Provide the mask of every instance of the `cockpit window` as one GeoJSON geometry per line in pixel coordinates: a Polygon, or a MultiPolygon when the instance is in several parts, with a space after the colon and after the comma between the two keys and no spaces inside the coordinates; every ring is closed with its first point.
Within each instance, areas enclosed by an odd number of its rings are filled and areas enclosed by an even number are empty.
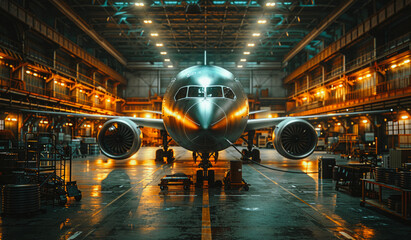
{"type": "Polygon", "coordinates": [[[207,97],[223,97],[223,95],[222,88],[219,86],[216,86],[212,87],[207,87],[206,89],[207,97]]]}
{"type": "Polygon", "coordinates": [[[175,96],[175,100],[178,100],[186,97],[187,93],[187,87],[184,87],[180,89],[175,96]]]}
{"type": "Polygon", "coordinates": [[[190,86],[189,89],[188,93],[188,97],[204,97],[204,87],[200,87],[190,86]]]}
{"type": "Polygon", "coordinates": [[[235,95],[231,89],[227,87],[223,87],[224,95],[225,98],[234,99],[235,97],[235,95]]]}
{"type": "Polygon", "coordinates": [[[175,101],[189,97],[187,98],[204,98],[206,93],[206,98],[222,98],[235,99],[235,95],[231,88],[222,86],[215,85],[217,86],[204,87],[198,86],[189,86],[180,88],[175,95],[175,101]]]}

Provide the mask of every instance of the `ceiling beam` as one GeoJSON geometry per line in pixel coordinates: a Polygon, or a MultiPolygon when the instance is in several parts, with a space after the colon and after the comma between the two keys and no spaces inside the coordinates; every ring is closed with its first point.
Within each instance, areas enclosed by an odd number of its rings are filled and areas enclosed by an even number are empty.
{"type": "Polygon", "coordinates": [[[289,61],[290,60],[297,54],[308,44],[322,32],[332,23],[351,6],[355,1],[356,0],[348,0],[330,14],[320,23],[318,27],[314,29],[305,37],[286,55],[283,60],[283,64],[289,61]]]}
{"type": "Polygon", "coordinates": [[[122,64],[125,66],[127,65],[127,61],[125,57],[119,52],[108,42],[104,39],[95,31],[77,14],[63,1],[55,0],[50,0],[50,2],[54,4],[61,12],[73,22],[82,30],[93,39],[97,43],[110,54],[122,64]]]}

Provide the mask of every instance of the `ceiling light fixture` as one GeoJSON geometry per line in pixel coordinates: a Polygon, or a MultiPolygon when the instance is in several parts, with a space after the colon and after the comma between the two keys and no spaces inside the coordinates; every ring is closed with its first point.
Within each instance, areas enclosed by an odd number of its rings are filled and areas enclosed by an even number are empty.
{"type": "Polygon", "coordinates": [[[168,53],[166,52],[160,52],[161,55],[166,55],[168,53]]]}
{"type": "Polygon", "coordinates": [[[170,59],[164,59],[165,62],[170,62],[170,59]]]}
{"type": "Polygon", "coordinates": [[[157,43],[156,46],[159,47],[163,47],[163,43],[157,43]]]}
{"type": "Polygon", "coordinates": [[[151,33],[151,36],[155,37],[159,36],[158,33],[151,33]]]}
{"type": "Polygon", "coordinates": [[[147,24],[151,24],[152,22],[152,20],[144,20],[144,23],[147,24]]]}
{"type": "Polygon", "coordinates": [[[245,55],[249,55],[251,53],[249,51],[245,51],[244,54],[245,55]]]}
{"type": "Polygon", "coordinates": [[[266,5],[268,7],[274,7],[275,6],[275,2],[267,2],[266,5]]]}
{"type": "Polygon", "coordinates": [[[243,65],[239,65],[236,67],[240,68],[243,68],[243,65]]]}
{"type": "Polygon", "coordinates": [[[135,3],[135,6],[139,7],[143,7],[144,5],[144,3],[140,2],[139,3],[135,3]]]}
{"type": "Polygon", "coordinates": [[[256,22],[259,24],[263,24],[267,23],[267,20],[263,19],[261,19],[256,22]]]}
{"type": "Polygon", "coordinates": [[[247,46],[250,47],[254,47],[256,45],[253,43],[248,43],[247,46]]]}
{"type": "Polygon", "coordinates": [[[260,35],[260,33],[253,33],[252,36],[255,37],[259,37],[260,35]]]}
{"type": "Polygon", "coordinates": [[[241,62],[246,62],[247,59],[240,59],[241,62]]]}

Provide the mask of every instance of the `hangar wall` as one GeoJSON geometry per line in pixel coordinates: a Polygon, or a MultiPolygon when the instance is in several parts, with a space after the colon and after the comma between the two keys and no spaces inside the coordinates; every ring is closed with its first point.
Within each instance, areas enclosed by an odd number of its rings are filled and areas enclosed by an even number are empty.
{"type": "MultiPolygon", "coordinates": [[[[284,98],[286,97],[286,90],[282,80],[285,74],[278,70],[241,69],[243,70],[231,69],[227,69],[232,72],[241,83],[246,93],[257,97],[284,98]]],[[[156,94],[161,96],[164,95],[166,89],[172,78],[182,69],[170,70],[148,70],[132,72],[126,72],[126,78],[128,81],[128,85],[125,91],[125,98],[141,98],[154,96],[156,94]]]]}

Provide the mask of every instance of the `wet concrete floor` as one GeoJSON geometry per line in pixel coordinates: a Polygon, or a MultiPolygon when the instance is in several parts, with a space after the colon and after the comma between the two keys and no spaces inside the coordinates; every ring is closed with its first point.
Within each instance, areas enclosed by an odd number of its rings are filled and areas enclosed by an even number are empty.
{"type": "MultiPolygon", "coordinates": [[[[71,198],[64,207],[51,205],[41,206],[47,211],[31,217],[21,218],[1,217],[0,228],[0,239],[165,239],[406,239],[411,232],[411,227],[402,220],[368,207],[360,207],[360,199],[335,190],[335,182],[330,179],[318,179],[317,169],[319,156],[331,156],[323,152],[317,152],[303,161],[288,160],[282,157],[273,149],[261,149],[262,164],[285,170],[309,173],[302,174],[274,171],[252,164],[243,164],[243,178],[251,185],[248,192],[242,189],[206,188],[196,188],[192,186],[189,191],[184,191],[182,186],[172,186],[166,191],[161,191],[158,185],[162,176],[181,172],[193,176],[198,169],[191,159],[191,153],[180,147],[173,147],[177,160],[171,164],[156,163],[154,159],[156,147],[144,147],[129,160],[116,161],[100,156],[75,159],[73,163],[73,180],[76,180],[83,195],[82,201],[77,202],[71,198]]],[[[222,180],[225,172],[229,167],[229,160],[239,160],[240,154],[231,148],[220,153],[219,160],[214,166],[216,178],[222,180]]],[[[337,164],[343,164],[347,162],[337,157],[337,164]]]]}

